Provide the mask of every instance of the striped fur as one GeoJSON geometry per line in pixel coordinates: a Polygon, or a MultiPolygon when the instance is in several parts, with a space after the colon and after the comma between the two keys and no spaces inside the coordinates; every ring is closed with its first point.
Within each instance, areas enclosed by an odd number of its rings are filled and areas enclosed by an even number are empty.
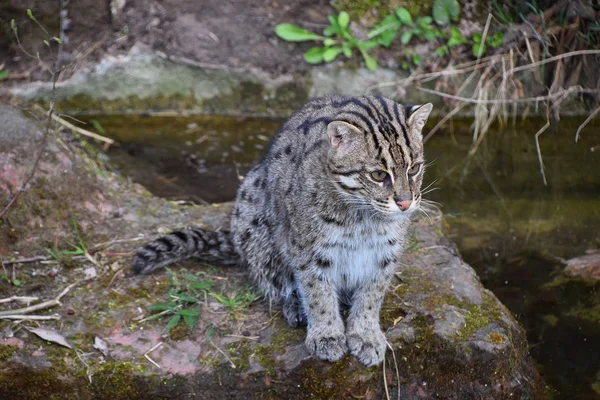
{"type": "Polygon", "coordinates": [[[284,318],[290,326],[308,325],[306,344],[309,350],[322,359],[337,360],[349,351],[367,366],[381,363],[385,350],[385,339],[379,327],[379,311],[384,294],[402,250],[411,213],[419,207],[425,162],[421,132],[432,106],[404,106],[379,96],[348,97],[330,96],[311,101],[287,120],[273,139],[264,159],[248,173],[239,189],[232,215],[230,232],[215,232],[193,229],[176,232],[156,240],[139,250],[134,260],[134,272],[148,273],[157,268],[190,256],[226,263],[237,263],[247,267],[252,278],[273,299],[283,302],[284,318]],[[350,311],[346,324],[341,320],[339,302],[347,303],[350,311]]]}

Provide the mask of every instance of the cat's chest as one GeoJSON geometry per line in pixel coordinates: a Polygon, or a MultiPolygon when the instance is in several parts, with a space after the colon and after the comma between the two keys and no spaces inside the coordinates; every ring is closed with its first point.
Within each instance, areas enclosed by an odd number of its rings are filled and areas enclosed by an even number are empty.
{"type": "Polygon", "coordinates": [[[327,231],[323,242],[318,251],[320,255],[332,263],[325,273],[330,277],[337,287],[353,289],[382,270],[390,259],[394,258],[401,250],[402,236],[404,232],[402,225],[395,224],[386,225],[367,225],[352,227],[335,227],[327,231]]]}

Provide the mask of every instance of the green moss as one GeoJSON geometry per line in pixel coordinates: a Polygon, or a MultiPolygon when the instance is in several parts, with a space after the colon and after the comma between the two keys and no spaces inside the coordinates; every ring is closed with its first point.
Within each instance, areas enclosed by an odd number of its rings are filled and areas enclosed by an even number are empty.
{"type": "Polygon", "coordinates": [[[139,398],[146,388],[141,386],[141,382],[137,377],[140,371],[136,365],[128,362],[122,363],[109,362],[99,365],[94,372],[94,376],[92,382],[89,386],[92,390],[92,392],[98,394],[96,398],[109,399],[126,399],[139,398]]]}
{"type": "Polygon", "coordinates": [[[6,361],[11,358],[14,353],[18,350],[17,346],[6,345],[0,344],[0,362],[2,361],[6,361]]]}

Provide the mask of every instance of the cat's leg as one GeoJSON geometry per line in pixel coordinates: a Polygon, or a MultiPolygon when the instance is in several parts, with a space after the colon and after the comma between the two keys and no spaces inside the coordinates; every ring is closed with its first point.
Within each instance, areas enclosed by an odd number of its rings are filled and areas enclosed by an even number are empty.
{"type": "Polygon", "coordinates": [[[329,281],[328,277],[324,275],[318,266],[310,264],[299,268],[296,272],[296,277],[307,318],[307,335],[305,343],[309,352],[329,361],[336,361],[342,358],[347,351],[346,338],[344,332],[344,324],[340,314],[338,296],[336,289],[329,281]]]}
{"type": "Polygon", "coordinates": [[[353,296],[350,310],[347,321],[346,334],[348,347],[351,353],[358,358],[360,362],[367,366],[377,365],[383,361],[386,348],[386,339],[380,327],[380,311],[384,296],[395,266],[393,264],[386,267],[377,274],[355,290],[353,296]]]}
{"type": "Polygon", "coordinates": [[[283,300],[283,315],[284,319],[289,326],[293,328],[303,327],[307,325],[307,317],[306,313],[304,309],[304,305],[300,298],[297,290],[293,290],[290,294],[285,296],[283,300]]]}

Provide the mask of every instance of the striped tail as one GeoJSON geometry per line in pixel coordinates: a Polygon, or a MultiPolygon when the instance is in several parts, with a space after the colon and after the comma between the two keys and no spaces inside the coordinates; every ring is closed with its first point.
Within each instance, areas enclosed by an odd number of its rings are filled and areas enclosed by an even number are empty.
{"type": "Polygon", "coordinates": [[[229,231],[210,231],[197,228],[192,228],[171,233],[149,243],[137,251],[133,261],[133,271],[137,274],[149,274],[154,270],[190,257],[197,257],[207,261],[226,265],[239,263],[239,257],[234,248],[229,231]]]}

